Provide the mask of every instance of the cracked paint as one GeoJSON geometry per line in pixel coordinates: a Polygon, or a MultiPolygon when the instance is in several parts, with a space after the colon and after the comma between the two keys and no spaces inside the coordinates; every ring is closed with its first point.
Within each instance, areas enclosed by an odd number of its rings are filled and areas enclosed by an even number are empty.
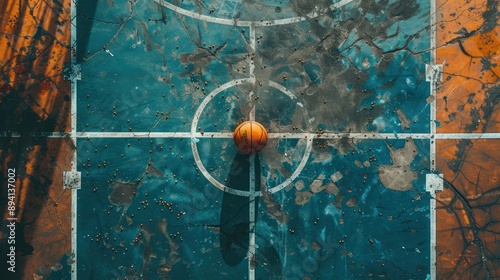
{"type": "Polygon", "coordinates": [[[0,126],[2,171],[15,166],[19,171],[19,212],[21,241],[18,250],[22,276],[58,279],[80,278],[223,279],[324,279],[334,275],[343,279],[387,278],[430,279],[494,279],[497,275],[496,154],[498,126],[498,4],[494,1],[342,1],[138,0],[76,1],[76,14],[70,15],[70,1],[30,1],[3,2],[0,37],[2,74],[0,85],[0,126]],[[266,148],[256,156],[239,154],[231,136],[238,123],[250,119],[261,122],[270,133],[266,148]],[[63,190],[62,171],[81,171],[81,189],[63,190]],[[444,191],[435,193],[425,192],[427,174],[444,173],[444,191]],[[434,247],[432,216],[437,213],[437,243],[434,247]],[[76,25],[75,44],[70,45],[71,18],[76,25]],[[77,211],[71,217],[71,202],[77,211]],[[63,81],[63,74],[73,81],[63,81]]]}

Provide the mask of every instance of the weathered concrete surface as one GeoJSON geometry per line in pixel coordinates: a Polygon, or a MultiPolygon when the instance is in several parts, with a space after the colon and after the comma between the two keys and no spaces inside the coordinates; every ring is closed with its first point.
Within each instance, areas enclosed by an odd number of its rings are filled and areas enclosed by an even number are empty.
{"type": "MultiPolygon", "coordinates": [[[[7,172],[7,168],[15,168],[17,177],[16,190],[17,223],[16,232],[16,249],[18,253],[16,261],[16,275],[11,274],[3,269],[1,273],[5,279],[30,279],[40,277],[47,277],[62,270],[66,276],[70,274],[69,265],[73,259],[69,255],[71,247],[71,191],[63,189],[63,172],[71,169],[72,152],[75,145],[69,138],[53,139],[32,136],[46,132],[70,132],[70,83],[62,78],[71,54],[70,41],[70,0],[59,1],[1,1],[0,6],[0,73],[0,130],[3,135],[0,141],[0,173],[2,188],[1,203],[3,219],[7,217],[7,181],[3,179],[7,172]],[[20,134],[22,138],[10,138],[11,131],[20,134]]],[[[3,244],[7,240],[2,240],[1,268],[5,268],[3,244]]]]}
{"type": "MultiPolygon", "coordinates": [[[[438,140],[436,149],[437,169],[445,176],[445,190],[437,195],[437,279],[494,279],[500,276],[499,264],[500,248],[497,241],[500,237],[499,216],[500,205],[498,199],[499,173],[500,167],[499,160],[500,141],[496,139],[490,140],[438,140]]],[[[449,1],[437,0],[437,64],[443,64],[443,81],[439,85],[437,93],[437,132],[462,133],[500,132],[500,86],[499,81],[500,69],[498,64],[500,44],[498,35],[500,31],[498,1],[449,1]]]]}

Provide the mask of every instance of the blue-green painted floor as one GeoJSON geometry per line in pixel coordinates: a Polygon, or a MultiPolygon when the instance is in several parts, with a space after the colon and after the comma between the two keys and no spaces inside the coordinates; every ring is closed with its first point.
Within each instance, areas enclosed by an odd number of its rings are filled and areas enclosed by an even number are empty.
{"type": "Polygon", "coordinates": [[[425,191],[425,176],[429,171],[430,139],[401,139],[397,134],[430,133],[429,83],[425,81],[425,64],[429,62],[429,1],[165,1],[109,1],[81,4],[78,10],[78,55],[82,76],[77,89],[77,131],[82,133],[77,142],[78,170],[82,172],[82,185],[78,193],[77,238],[77,279],[293,279],[425,279],[430,273],[430,243],[429,196],[425,191]],[[238,153],[229,135],[240,121],[255,118],[271,132],[267,147],[254,159],[238,153]],[[253,188],[261,194],[254,199],[222,190],[214,185],[214,180],[231,189],[248,192],[253,188]],[[371,135],[389,135],[376,140],[350,136],[357,133],[371,135]],[[299,172],[291,183],[287,181],[298,168],[299,172]],[[197,149],[200,161],[193,154],[193,144],[197,149]],[[223,21],[234,18],[234,25],[223,21]],[[204,167],[212,179],[201,172],[204,167]],[[296,19],[278,23],[278,19],[296,19]]]}

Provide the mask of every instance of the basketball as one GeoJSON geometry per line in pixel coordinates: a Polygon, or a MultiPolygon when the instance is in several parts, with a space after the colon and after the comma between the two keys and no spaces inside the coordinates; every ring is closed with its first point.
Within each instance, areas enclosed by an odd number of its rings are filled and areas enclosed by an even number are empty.
{"type": "Polygon", "coordinates": [[[242,152],[246,154],[255,154],[261,151],[265,146],[267,142],[268,135],[266,129],[260,123],[253,121],[247,121],[238,125],[235,130],[233,135],[234,141],[238,149],[242,152]]]}

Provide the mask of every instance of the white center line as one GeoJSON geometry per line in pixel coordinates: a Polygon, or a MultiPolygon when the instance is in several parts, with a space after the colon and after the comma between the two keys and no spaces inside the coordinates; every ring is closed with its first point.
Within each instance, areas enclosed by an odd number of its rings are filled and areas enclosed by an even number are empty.
{"type": "MultiPolygon", "coordinates": [[[[436,229],[436,209],[435,190],[431,190],[430,193],[430,234],[430,280],[436,280],[436,229]]],[[[430,50],[430,65],[433,69],[436,64],[436,0],[430,0],[430,50]]],[[[434,97],[430,105],[430,131],[432,135],[438,136],[440,134],[436,134],[436,117],[437,113],[436,104],[436,85],[438,81],[434,79],[431,79],[430,84],[430,96],[434,97]]],[[[430,171],[433,172],[436,168],[436,143],[435,139],[431,139],[430,144],[430,171]]],[[[437,77],[434,72],[431,77],[437,77]]],[[[465,137],[461,137],[458,139],[466,139],[465,137]]],[[[458,136],[465,136],[463,135],[455,135],[458,136]]]]}
{"type": "Polygon", "coordinates": [[[249,201],[249,251],[248,255],[249,267],[249,280],[255,280],[255,267],[256,263],[255,246],[255,225],[256,215],[255,211],[256,203],[255,205],[256,193],[255,185],[257,179],[255,175],[255,153],[249,156],[250,163],[249,182],[249,191],[251,195],[247,198],[251,201],[249,201]]]}
{"type": "MultiPolygon", "coordinates": [[[[407,138],[420,139],[459,140],[468,139],[472,140],[485,139],[500,139],[500,133],[438,133],[434,134],[426,133],[376,133],[370,132],[360,133],[324,132],[319,135],[315,133],[307,132],[297,133],[279,132],[275,133],[269,132],[267,138],[284,138],[293,139],[310,138],[333,139],[345,138],[352,139],[400,139],[402,140],[407,138]]],[[[200,138],[233,138],[233,132],[226,131],[218,132],[212,132],[207,132],[175,132],[76,132],[62,133],[56,132],[38,133],[34,133],[30,135],[23,135],[23,137],[29,137],[66,138],[149,138],[189,138],[193,137],[200,138]]],[[[0,133],[0,137],[21,137],[21,134],[9,132],[0,133]]]]}
{"type": "MultiPolygon", "coordinates": [[[[71,188],[71,244],[73,261],[71,265],[71,280],[77,280],[77,213],[77,201],[78,197],[76,188],[71,188]]],[[[77,129],[77,81],[79,78],[74,72],[71,79],[71,96],[70,94],[71,102],[71,140],[76,147],[77,141],[76,133],[77,129]]],[[[77,53],[77,25],[77,5],[76,0],[71,0],[71,9],[70,13],[71,23],[70,37],[72,49],[72,52],[77,53]]],[[[73,159],[71,169],[72,173],[77,171],[77,149],[74,149],[73,154],[73,159]]],[[[71,66],[74,70],[76,66],[76,56],[71,54],[71,66]]]]}
{"type": "MultiPolygon", "coordinates": [[[[324,132],[320,134],[308,132],[298,132],[294,133],[282,132],[268,132],[268,138],[282,138],[295,139],[310,138],[333,139],[345,138],[352,139],[399,139],[403,140],[407,138],[418,139],[425,139],[456,140],[469,139],[473,140],[482,139],[500,139],[500,133],[438,133],[434,135],[427,133],[373,133],[369,132],[363,133],[346,133],[324,132]]],[[[228,131],[216,132],[205,131],[205,132],[126,132],[86,132],[66,133],[48,133],[43,136],[53,138],[75,137],[80,138],[169,138],[233,138],[233,132],[228,131]]],[[[20,134],[14,134],[9,137],[20,137],[20,134]]],[[[5,134],[0,136],[6,137],[10,135],[5,134]]]]}

